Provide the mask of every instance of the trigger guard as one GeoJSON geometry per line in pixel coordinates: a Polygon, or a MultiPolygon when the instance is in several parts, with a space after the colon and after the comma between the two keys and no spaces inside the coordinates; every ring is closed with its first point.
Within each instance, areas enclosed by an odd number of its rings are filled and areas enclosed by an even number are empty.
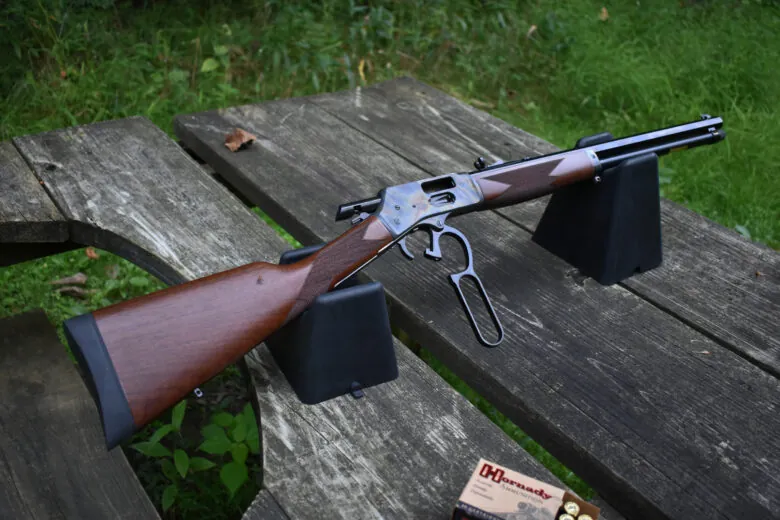
{"type": "Polygon", "coordinates": [[[414,256],[408,248],[408,246],[406,243],[406,236],[399,241],[399,247],[402,253],[406,258],[410,260],[414,260],[414,256]]]}
{"type": "Polygon", "coordinates": [[[453,236],[459,243],[464,253],[466,262],[466,269],[458,275],[463,275],[473,271],[473,257],[469,241],[462,232],[450,226],[444,226],[441,230],[430,233],[432,238],[431,242],[433,247],[426,252],[427,257],[429,250],[433,256],[433,254],[437,254],[437,260],[442,258],[440,244],[440,238],[445,235],[453,236]]]}

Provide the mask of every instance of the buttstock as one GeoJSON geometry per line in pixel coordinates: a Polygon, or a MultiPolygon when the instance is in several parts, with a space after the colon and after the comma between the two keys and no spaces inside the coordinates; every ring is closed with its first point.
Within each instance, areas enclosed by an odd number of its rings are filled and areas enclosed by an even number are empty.
{"type": "Polygon", "coordinates": [[[283,324],[294,305],[305,276],[303,265],[280,266],[266,263],[254,263],[102,309],[65,322],[65,334],[99,409],[109,450],[180,400],[196,387],[214,376],[261,342],[283,324]]]}
{"type": "Polygon", "coordinates": [[[297,263],[285,265],[257,262],[192,281],[65,321],[65,334],[99,410],[108,448],[114,447],[178,402],[199,385],[212,378],[228,365],[235,362],[285,324],[303,312],[318,295],[327,291],[356,268],[375,256],[392,238],[388,231],[374,216],[343,234],[315,254],[297,263]]]}

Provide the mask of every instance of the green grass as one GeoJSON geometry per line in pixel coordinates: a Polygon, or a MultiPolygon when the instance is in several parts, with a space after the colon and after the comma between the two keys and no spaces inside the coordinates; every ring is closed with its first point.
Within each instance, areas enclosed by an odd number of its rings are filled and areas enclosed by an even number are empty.
{"type": "Polygon", "coordinates": [[[163,288],[164,284],[133,264],[105,251],[96,251],[98,258],[90,259],[81,249],[0,269],[0,318],[40,308],[44,309],[51,323],[59,328],[61,341],[65,342],[60,325],[66,319],[163,288]],[[59,287],[49,283],[80,272],[88,277],[82,288],[92,292],[83,299],[63,295],[55,290],[59,287]]]}
{"type": "MultiPolygon", "coordinates": [[[[702,112],[723,116],[729,138],[723,143],[662,159],[663,195],[774,248],[780,247],[780,124],[780,5],[771,1],[646,1],[610,4],[607,20],[599,18],[603,2],[420,0],[373,1],[370,7],[356,2],[256,0],[148,2],[144,9],[105,0],[9,0],[0,9],[0,140],[72,125],[142,114],[171,134],[173,115],[259,101],[343,89],[409,74],[562,147],[570,147],[581,135],[607,130],[618,136],[694,119],[702,112]]],[[[105,252],[95,261],[76,251],[0,270],[0,316],[42,307],[56,325],[71,316],[156,289],[163,285],[134,266],[105,252]],[[89,276],[87,287],[96,291],[82,301],[54,293],[47,282],[81,271],[89,276]],[[119,276],[110,278],[105,268],[118,264],[119,276]]],[[[500,426],[574,488],[587,495],[589,488],[422,350],[421,356],[500,426]]],[[[218,507],[225,498],[211,497],[210,507],[218,507]]],[[[158,497],[161,490],[152,482],[151,496],[158,497]]],[[[153,482],[151,469],[142,471],[153,482]]]]}
{"type": "Polygon", "coordinates": [[[488,1],[375,1],[370,8],[350,2],[291,2],[275,1],[193,2],[171,1],[136,10],[124,4],[106,9],[67,8],[64,0],[13,1],[5,8],[0,35],[0,48],[6,49],[0,69],[0,135],[2,139],[81,123],[144,114],[169,132],[176,114],[276,98],[349,88],[361,84],[360,63],[367,83],[408,73],[486,109],[505,120],[567,148],[581,135],[610,129],[617,136],[693,119],[703,112],[724,116],[729,139],[721,145],[670,157],[663,162],[664,195],[728,226],[745,228],[753,238],[777,248],[780,244],[780,181],[776,175],[780,154],[780,125],[776,124],[780,102],[780,8],[776,2],[671,2],[665,1],[623,2],[611,7],[606,22],[598,18],[603,3],[581,0],[559,4],[550,0],[532,2],[488,1]]]}

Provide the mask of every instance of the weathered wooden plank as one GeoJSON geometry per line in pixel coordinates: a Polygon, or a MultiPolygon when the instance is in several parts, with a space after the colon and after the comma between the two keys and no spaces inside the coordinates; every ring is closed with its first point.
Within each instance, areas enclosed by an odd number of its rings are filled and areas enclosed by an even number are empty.
{"type": "Polygon", "coordinates": [[[30,168],[29,168],[11,142],[0,142],[0,267],[70,250],[77,246],[67,241],[69,235],[67,221],[59,212],[30,168]]]}
{"type": "MultiPolygon", "coordinates": [[[[160,130],[144,118],[131,118],[18,138],[16,143],[48,184],[55,198],[73,223],[73,239],[85,245],[93,245],[110,250],[134,262],[170,283],[178,283],[258,260],[275,261],[288,246],[274,231],[249,211],[160,130]]],[[[94,444],[104,451],[104,443],[99,438],[94,444]]]]}
{"type": "Polygon", "coordinates": [[[169,283],[201,277],[243,263],[260,260],[275,261],[286,243],[269,227],[262,224],[239,200],[224,189],[162,131],[145,118],[134,117],[16,138],[13,142],[46,185],[50,193],[71,224],[71,240],[81,244],[97,246],[125,257],[169,283]]]}
{"type": "Polygon", "coordinates": [[[0,243],[32,243],[63,242],[68,239],[67,223],[57,209],[11,142],[0,142],[0,243]]]}
{"type": "Polygon", "coordinates": [[[101,428],[94,404],[74,365],[43,312],[35,311],[0,320],[0,483],[0,517],[8,519],[53,519],[160,518],[121,451],[106,452],[101,428]]]}
{"type": "MultiPolygon", "coordinates": [[[[780,255],[670,201],[662,199],[664,261],[662,267],[631,278],[623,284],[632,291],[677,316],[715,340],[774,374],[780,376],[780,308],[780,255]]],[[[383,144],[432,174],[441,174],[443,169],[468,170],[477,154],[492,160],[508,160],[557,151],[556,147],[509,124],[411,78],[403,78],[363,90],[360,97],[365,110],[343,110],[356,104],[356,93],[320,97],[318,102],[383,144]],[[400,134],[395,130],[399,124],[409,124],[419,131],[400,134]]],[[[546,199],[502,209],[498,212],[532,232],[546,205],[546,199]]],[[[708,153],[706,149],[689,153],[708,153]]],[[[590,129],[595,133],[604,129],[590,129]]]]}
{"type": "Polygon", "coordinates": [[[780,377],[780,302],[780,254],[764,246],[747,240],[735,232],[726,228],[669,201],[664,201],[662,215],[664,258],[662,267],[631,278],[624,282],[626,287],[670,312],[776,376],[780,377]]]}
{"type": "MultiPolygon", "coordinates": [[[[457,226],[471,238],[480,274],[506,326],[506,343],[499,349],[485,349],[474,340],[465,318],[453,308],[454,296],[437,264],[423,261],[410,264],[385,257],[369,267],[366,274],[386,284],[394,322],[435,353],[470,384],[596,488],[608,501],[633,518],[688,518],[698,515],[715,518],[776,517],[780,488],[773,466],[780,462],[776,410],[780,400],[778,380],[618,285],[605,288],[577,275],[574,270],[530,241],[530,234],[492,211],[456,219],[457,226]]],[[[427,167],[439,172],[468,169],[450,156],[450,149],[459,143],[458,128],[431,134],[428,126],[418,126],[412,109],[401,118],[372,100],[380,95],[363,88],[359,103],[353,93],[240,107],[176,118],[177,135],[233,184],[303,242],[312,243],[333,237],[344,228],[331,220],[338,203],[369,196],[384,186],[424,177],[427,173],[376,143],[389,135],[422,148],[427,167]],[[221,144],[221,137],[237,125],[260,137],[244,154],[229,154],[221,144]],[[359,132],[342,123],[356,118],[368,123],[359,132]]]]}
{"type": "Polygon", "coordinates": [[[285,513],[271,493],[266,489],[262,489],[257,495],[243,516],[241,520],[289,520],[290,517],[285,513]]]}
{"type": "Polygon", "coordinates": [[[300,404],[266,349],[256,349],[252,355],[253,378],[257,387],[263,427],[263,443],[266,466],[264,484],[275,496],[286,513],[293,518],[447,518],[480,457],[498,461],[550,483],[560,482],[495,426],[404,346],[396,341],[396,352],[399,364],[399,378],[392,382],[366,390],[366,397],[357,400],[348,395],[314,406],[300,404]]]}

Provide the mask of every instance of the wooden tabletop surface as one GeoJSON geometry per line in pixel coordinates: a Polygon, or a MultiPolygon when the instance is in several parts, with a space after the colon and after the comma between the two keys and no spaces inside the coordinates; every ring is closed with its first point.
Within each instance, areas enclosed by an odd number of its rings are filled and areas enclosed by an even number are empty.
{"type": "Polygon", "coordinates": [[[67,519],[102,520],[110,518],[128,520],[159,520],[159,516],[132,469],[120,450],[106,451],[103,433],[88,391],[70,357],[58,339],[55,329],[40,309],[0,320],[0,518],[34,520],[67,519]]]}
{"type": "MultiPolygon", "coordinates": [[[[477,343],[446,279],[448,265],[419,258],[411,263],[392,251],[366,269],[367,277],[384,283],[394,322],[588,483],[627,518],[780,518],[779,431],[780,317],[780,255],[671,202],[662,201],[664,265],[611,287],[600,286],[529,240],[546,201],[541,200],[509,208],[458,217],[449,222],[470,237],[477,269],[504,325],[507,337],[501,347],[489,350],[477,343]]],[[[508,160],[555,150],[549,144],[415,80],[404,78],[352,91],[272,102],[176,117],[176,136],[240,193],[306,245],[328,241],[346,228],[332,219],[338,204],[371,196],[386,186],[470,168],[475,157],[508,160]],[[259,137],[248,149],[233,154],[224,147],[224,136],[238,126],[259,137]]],[[[257,393],[263,439],[265,488],[247,518],[308,518],[312,513],[337,518],[395,517],[403,510],[415,518],[446,517],[479,456],[554,483],[558,481],[401,344],[397,345],[400,379],[368,390],[366,399],[339,398],[316,406],[300,405],[264,347],[246,357],[257,393]]],[[[5,191],[0,196],[0,257],[14,244],[43,241],[94,245],[123,255],[172,284],[256,260],[276,261],[287,245],[159,129],[140,117],[20,137],[0,146],[0,179],[16,179],[27,203],[5,191]]]]}

